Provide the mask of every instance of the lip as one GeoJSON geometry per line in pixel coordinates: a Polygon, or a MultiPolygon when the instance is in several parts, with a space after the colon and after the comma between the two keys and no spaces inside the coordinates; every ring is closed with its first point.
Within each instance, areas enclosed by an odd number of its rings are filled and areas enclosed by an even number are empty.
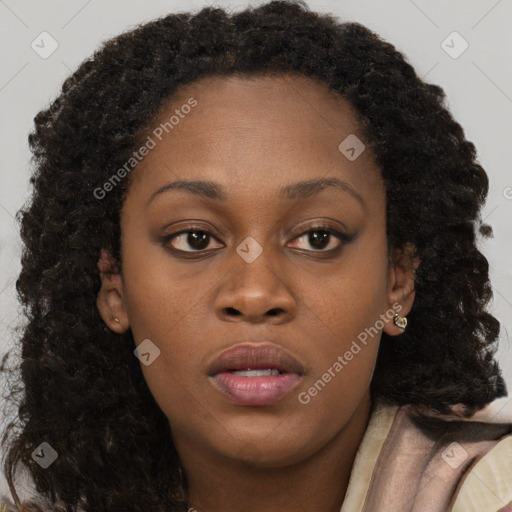
{"type": "Polygon", "coordinates": [[[280,400],[290,393],[300,382],[304,373],[304,368],[298,360],[276,345],[269,342],[256,343],[258,344],[243,343],[230,348],[222,352],[213,362],[208,371],[208,376],[214,387],[233,402],[238,404],[255,406],[270,405],[280,400]],[[232,371],[241,371],[250,369],[276,369],[282,372],[278,375],[250,377],[233,374],[232,371]]]}
{"type": "Polygon", "coordinates": [[[212,376],[217,373],[232,370],[258,369],[273,368],[289,373],[304,374],[304,368],[296,359],[278,346],[270,342],[262,342],[260,343],[241,343],[223,351],[213,362],[208,371],[208,375],[212,376]]]}

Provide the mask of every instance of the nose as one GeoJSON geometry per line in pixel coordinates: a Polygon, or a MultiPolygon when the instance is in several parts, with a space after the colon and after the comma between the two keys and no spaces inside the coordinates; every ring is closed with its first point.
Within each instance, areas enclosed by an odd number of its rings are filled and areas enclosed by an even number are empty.
{"type": "Polygon", "coordinates": [[[264,251],[257,259],[248,264],[238,254],[234,255],[234,261],[225,277],[221,282],[215,300],[215,308],[217,316],[222,320],[232,322],[269,323],[276,325],[288,322],[296,316],[297,304],[285,281],[287,274],[280,271],[274,261],[274,266],[270,262],[271,256],[264,251]]]}

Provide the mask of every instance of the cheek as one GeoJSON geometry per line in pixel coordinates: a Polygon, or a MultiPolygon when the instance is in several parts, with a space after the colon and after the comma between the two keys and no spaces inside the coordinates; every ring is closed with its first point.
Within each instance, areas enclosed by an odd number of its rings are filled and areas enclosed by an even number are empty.
{"type": "Polygon", "coordinates": [[[207,281],[208,272],[199,272],[194,262],[176,264],[168,253],[152,241],[126,234],[123,244],[124,301],[134,338],[138,342],[146,338],[153,338],[161,343],[166,340],[179,339],[179,333],[184,325],[194,325],[193,317],[198,314],[198,310],[203,305],[201,299],[207,293],[210,286],[207,281]]]}
{"type": "MultiPolygon", "coordinates": [[[[392,316],[393,310],[388,311],[387,292],[387,254],[385,250],[361,246],[351,258],[346,258],[346,265],[337,272],[337,277],[324,281],[320,290],[317,286],[314,294],[309,293],[308,306],[312,310],[311,321],[315,323],[309,327],[309,332],[314,333],[315,358],[313,368],[305,384],[306,392],[304,401],[316,402],[312,408],[333,406],[337,403],[358,402],[370,383],[377,356],[384,321],[392,316]]],[[[313,283],[304,283],[312,289],[313,283]]]]}
{"type": "Polygon", "coordinates": [[[123,266],[125,307],[130,321],[130,327],[137,347],[148,338],[158,349],[160,355],[149,365],[141,364],[141,370],[153,396],[168,417],[184,418],[192,403],[203,402],[202,391],[207,383],[201,367],[207,342],[215,332],[215,328],[210,299],[213,287],[219,278],[218,272],[205,270],[198,272],[197,267],[202,263],[176,264],[165,251],[156,248],[149,243],[143,244],[133,237],[126,236],[124,240],[123,266]]]}
{"type": "Polygon", "coordinates": [[[380,301],[363,293],[356,297],[352,296],[348,301],[346,295],[339,296],[331,295],[330,310],[323,310],[323,317],[317,323],[314,330],[315,359],[301,389],[304,393],[298,400],[319,415],[321,410],[331,410],[333,415],[340,415],[335,412],[349,411],[358,404],[370,384],[377,356],[383,323],[379,316],[384,313],[380,301]],[[338,303],[339,308],[332,308],[332,302],[338,303]],[[339,409],[340,404],[344,404],[342,410],[339,409]]]}
{"type": "Polygon", "coordinates": [[[167,414],[172,404],[174,409],[182,410],[181,404],[185,404],[198,399],[198,383],[202,383],[199,368],[200,354],[199,345],[205,341],[204,322],[206,312],[202,308],[202,304],[191,290],[190,286],[181,289],[171,280],[167,280],[149,277],[148,282],[153,280],[154,286],[132,287],[128,293],[127,308],[135,344],[139,345],[143,340],[150,339],[158,349],[158,357],[149,366],[141,365],[145,379],[154,397],[167,414]]]}
{"type": "MultiPolygon", "coordinates": [[[[328,276],[304,274],[302,292],[307,299],[307,306],[313,309],[319,325],[323,327],[326,334],[330,333],[340,340],[355,339],[364,329],[373,326],[386,309],[388,304],[388,270],[387,265],[388,261],[384,243],[378,243],[379,233],[374,236],[365,236],[365,240],[356,246],[348,248],[340,264],[331,270],[328,276]]],[[[343,344],[333,344],[338,349],[342,348],[343,344]]],[[[325,348],[328,354],[328,344],[325,348]]]]}

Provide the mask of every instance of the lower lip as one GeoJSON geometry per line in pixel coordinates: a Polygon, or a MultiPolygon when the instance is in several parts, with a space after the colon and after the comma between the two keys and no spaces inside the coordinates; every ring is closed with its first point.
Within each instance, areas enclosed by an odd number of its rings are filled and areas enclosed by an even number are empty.
{"type": "Polygon", "coordinates": [[[262,405],[270,405],[280,400],[292,391],[299,383],[301,376],[294,373],[284,373],[279,375],[273,376],[245,377],[236,375],[229,372],[222,372],[211,377],[217,389],[224,394],[234,402],[239,404],[255,406],[262,405]]]}

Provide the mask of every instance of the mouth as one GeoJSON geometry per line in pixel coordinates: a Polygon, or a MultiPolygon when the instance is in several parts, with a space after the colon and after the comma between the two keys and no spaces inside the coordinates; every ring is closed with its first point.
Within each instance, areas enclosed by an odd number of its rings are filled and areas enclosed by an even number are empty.
{"type": "Polygon", "coordinates": [[[295,358],[274,344],[267,343],[250,344],[246,343],[237,345],[221,353],[209,369],[208,376],[215,389],[221,393],[231,401],[241,405],[255,406],[270,405],[282,399],[292,391],[300,382],[304,374],[304,368],[295,358]]]}
{"type": "Polygon", "coordinates": [[[287,373],[277,369],[251,369],[249,368],[245,370],[229,370],[230,374],[237,375],[243,377],[249,377],[254,378],[252,377],[271,376],[276,376],[285,373],[287,373]]]}

